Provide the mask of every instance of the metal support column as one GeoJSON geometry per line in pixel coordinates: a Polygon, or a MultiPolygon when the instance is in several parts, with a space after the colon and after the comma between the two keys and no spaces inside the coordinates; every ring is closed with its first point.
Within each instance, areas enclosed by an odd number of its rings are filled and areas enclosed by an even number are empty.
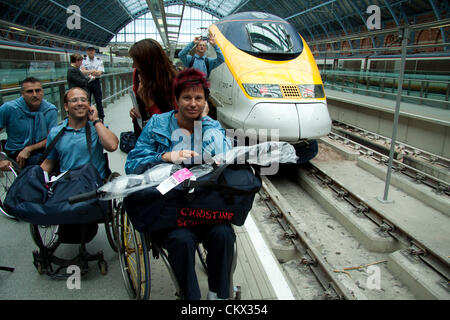
{"type": "Polygon", "coordinates": [[[397,134],[399,114],[403,83],[404,74],[405,68],[406,54],[409,37],[409,30],[407,26],[400,28],[399,33],[399,38],[402,39],[401,48],[401,62],[399,75],[397,96],[396,97],[396,105],[394,117],[393,128],[389,158],[384,194],[383,199],[379,199],[380,201],[385,202],[394,202],[388,200],[388,195],[389,191],[390,181],[392,170],[392,166],[395,149],[396,138],[397,134]]]}

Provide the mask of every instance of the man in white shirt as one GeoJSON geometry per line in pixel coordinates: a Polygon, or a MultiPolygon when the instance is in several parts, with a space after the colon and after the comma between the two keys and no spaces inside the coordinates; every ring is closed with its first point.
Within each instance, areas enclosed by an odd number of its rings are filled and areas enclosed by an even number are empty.
{"type": "Polygon", "coordinates": [[[89,99],[91,102],[91,95],[93,94],[100,119],[103,120],[105,116],[102,104],[102,90],[100,81],[100,77],[104,71],[103,61],[99,57],[95,57],[95,48],[91,46],[87,48],[87,56],[83,60],[81,68],[82,73],[86,75],[90,78],[88,85],[89,91],[89,99]]]}

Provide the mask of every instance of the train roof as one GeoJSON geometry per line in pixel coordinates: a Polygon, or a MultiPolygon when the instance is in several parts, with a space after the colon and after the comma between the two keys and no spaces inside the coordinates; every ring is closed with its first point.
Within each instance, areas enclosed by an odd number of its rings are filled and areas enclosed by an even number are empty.
{"type": "Polygon", "coordinates": [[[231,22],[235,22],[237,23],[243,21],[265,20],[266,22],[267,20],[274,21],[284,23],[288,23],[288,22],[281,18],[272,14],[260,12],[253,11],[251,12],[243,12],[234,14],[223,18],[216,22],[214,23],[217,24],[231,22]]]}

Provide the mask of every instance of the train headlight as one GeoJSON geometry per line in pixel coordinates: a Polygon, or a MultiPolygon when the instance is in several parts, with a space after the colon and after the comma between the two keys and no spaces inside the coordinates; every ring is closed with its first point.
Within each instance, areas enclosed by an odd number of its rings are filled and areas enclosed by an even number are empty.
{"type": "Polygon", "coordinates": [[[325,97],[324,90],[322,85],[306,84],[299,84],[298,87],[300,91],[302,98],[323,98],[325,97]]]}
{"type": "Polygon", "coordinates": [[[242,84],[245,89],[248,95],[252,97],[258,97],[279,98],[283,98],[279,85],[273,84],[242,84]]]}

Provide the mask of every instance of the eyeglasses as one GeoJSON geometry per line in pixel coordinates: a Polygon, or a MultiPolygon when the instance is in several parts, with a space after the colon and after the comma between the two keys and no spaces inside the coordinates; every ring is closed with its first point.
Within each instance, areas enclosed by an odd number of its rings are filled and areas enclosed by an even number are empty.
{"type": "Polygon", "coordinates": [[[81,97],[79,98],[74,98],[68,99],[68,102],[75,103],[78,101],[83,102],[87,102],[88,100],[89,99],[85,97],[81,97]]]}

